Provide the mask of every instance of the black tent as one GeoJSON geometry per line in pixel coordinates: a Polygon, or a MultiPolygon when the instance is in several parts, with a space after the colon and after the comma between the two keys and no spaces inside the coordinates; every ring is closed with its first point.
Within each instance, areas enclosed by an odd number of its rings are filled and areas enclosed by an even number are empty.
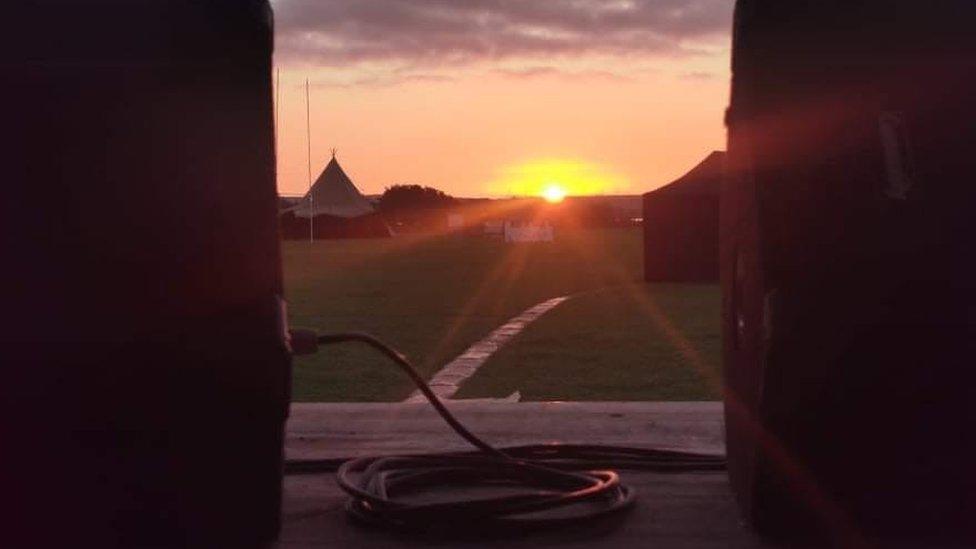
{"type": "Polygon", "coordinates": [[[716,150],[685,175],[666,186],[644,194],[643,201],[645,280],[651,282],[718,282],[719,276],[718,252],[719,248],[719,201],[725,153],[716,150]]]}

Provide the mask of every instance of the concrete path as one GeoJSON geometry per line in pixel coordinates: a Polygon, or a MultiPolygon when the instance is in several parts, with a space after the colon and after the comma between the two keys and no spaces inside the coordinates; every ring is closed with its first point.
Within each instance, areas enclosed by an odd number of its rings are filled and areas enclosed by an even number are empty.
{"type": "MultiPolygon", "coordinates": [[[[568,295],[551,299],[534,306],[515,317],[470,347],[463,353],[441,369],[429,380],[429,384],[434,393],[443,400],[449,400],[458,390],[461,384],[479,369],[490,356],[531,323],[569,298],[568,295]]],[[[410,403],[426,402],[426,398],[419,391],[415,391],[403,402],[410,403]]],[[[503,400],[508,401],[518,400],[518,392],[503,400]]]]}

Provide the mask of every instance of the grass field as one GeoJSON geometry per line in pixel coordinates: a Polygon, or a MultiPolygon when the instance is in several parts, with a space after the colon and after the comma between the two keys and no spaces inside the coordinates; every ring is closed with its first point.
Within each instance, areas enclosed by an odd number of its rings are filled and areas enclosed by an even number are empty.
{"type": "MultiPolygon", "coordinates": [[[[496,240],[450,236],[408,236],[382,240],[351,240],[285,243],[283,253],[291,325],[326,331],[367,330],[400,349],[428,376],[480,338],[530,306],[553,296],[577,295],[534,324],[493,357],[462,390],[463,396],[505,396],[517,389],[528,399],[623,399],[627,400],[696,399],[715,397],[704,382],[713,374],[717,347],[717,290],[711,287],[648,286],[640,282],[641,238],[639,228],[564,232],[551,244],[510,245],[496,240]]],[[[316,355],[295,360],[294,399],[300,401],[392,401],[404,399],[413,389],[398,370],[368,350],[353,346],[328,348],[316,355]]]]}
{"type": "Polygon", "coordinates": [[[524,400],[707,400],[718,399],[720,338],[717,314],[720,296],[717,286],[634,284],[587,292],[571,299],[530,325],[508,345],[493,354],[477,373],[464,384],[455,398],[506,396],[518,390],[524,400]]]}

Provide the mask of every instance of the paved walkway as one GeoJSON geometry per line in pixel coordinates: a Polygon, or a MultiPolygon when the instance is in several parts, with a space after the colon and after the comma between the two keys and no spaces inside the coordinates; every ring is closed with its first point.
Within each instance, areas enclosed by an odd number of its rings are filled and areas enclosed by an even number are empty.
{"type": "MultiPolygon", "coordinates": [[[[463,382],[474,374],[486,361],[490,356],[531,323],[569,298],[568,295],[551,299],[534,306],[515,317],[470,347],[463,353],[441,369],[429,380],[429,384],[434,393],[443,400],[449,400],[458,390],[463,382]]],[[[426,402],[426,398],[419,391],[415,391],[403,402],[410,403],[426,402]]],[[[517,393],[511,397],[501,400],[518,400],[517,393]]]]}

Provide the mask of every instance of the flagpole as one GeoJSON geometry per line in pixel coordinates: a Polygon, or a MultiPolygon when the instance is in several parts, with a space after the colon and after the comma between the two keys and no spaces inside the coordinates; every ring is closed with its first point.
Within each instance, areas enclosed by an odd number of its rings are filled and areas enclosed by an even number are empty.
{"type": "Polygon", "coordinates": [[[276,153],[278,149],[277,144],[279,134],[279,116],[280,94],[280,68],[276,68],[276,75],[274,95],[274,125],[276,145],[276,153]]]}
{"type": "Polygon", "coordinates": [[[279,123],[280,87],[280,68],[276,68],[276,74],[274,92],[274,145],[276,182],[278,178],[278,168],[280,155],[279,138],[280,140],[279,123]]]}
{"type": "Polygon", "coordinates": [[[308,193],[309,197],[309,208],[310,242],[314,242],[314,199],[312,193],[311,155],[310,134],[310,116],[309,81],[307,77],[305,89],[306,93],[306,107],[307,153],[308,185],[309,189],[308,193]]]}

